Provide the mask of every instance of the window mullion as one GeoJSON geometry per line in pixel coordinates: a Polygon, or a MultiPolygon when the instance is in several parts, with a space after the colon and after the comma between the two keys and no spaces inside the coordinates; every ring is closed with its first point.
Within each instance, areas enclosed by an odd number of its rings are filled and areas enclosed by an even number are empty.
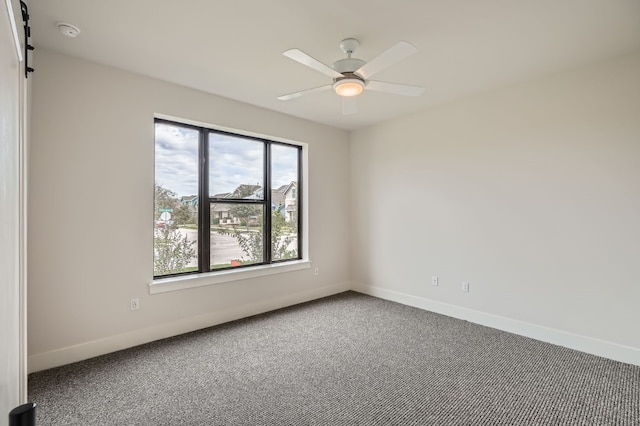
{"type": "Polygon", "coordinates": [[[198,229],[199,237],[199,249],[198,264],[200,272],[209,272],[211,264],[210,259],[210,222],[209,179],[209,151],[208,142],[209,138],[208,132],[204,129],[200,129],[200,150],[201,154],[200,163],[199,219],[199,225],[198,229]]]}
{"type": "Polygon", "coordinates": [[[263,192],[264,212],[263,253],[264,262],[268,264],[272,262],[272,256],[271,249],[272,245],[271,238],[272,238],[271,225],[272,214],[271,209],[271,143],[265,143],[264,170],[264,188],[263,192]]]}
{"type": "Polygon", "coordinates": [[[303,248],[302,240],[305,236],[301,231],[303,228],[302,217],[301,212],[303,203],[304,191],[302,191],[303,184],[302,177],[302,148],[298,147],[298,155],[297,162],[298,160],[297,179],[297,207],[296,211],[297,217],[297,254],[298,259],[302,259],[302,246],[303,248]]]}

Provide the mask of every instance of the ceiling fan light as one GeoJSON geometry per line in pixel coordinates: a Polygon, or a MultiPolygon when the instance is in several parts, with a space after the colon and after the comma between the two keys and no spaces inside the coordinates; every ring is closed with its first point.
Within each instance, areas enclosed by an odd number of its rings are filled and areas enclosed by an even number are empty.
{"type": "Polygon", "coordinates": [[[355,96],[359,95],[363,91],[364,87],[364,82],[358,79],[352,78],[346,78],[336,82],[333,87],[336,93],[340,96],[348,97],[355,96]]]}

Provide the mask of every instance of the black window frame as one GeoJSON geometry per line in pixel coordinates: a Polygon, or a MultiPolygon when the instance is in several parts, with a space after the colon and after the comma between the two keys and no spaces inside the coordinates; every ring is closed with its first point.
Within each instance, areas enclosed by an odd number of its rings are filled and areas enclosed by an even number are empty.
{"type": "Polygon", "coordinates": [[[242,269],[265,265],[282,263],[303,260],[303,237],[302,233],[303,225],[302,202],[303,192],[301,191],[303,172],[302,168],[303,162],[302,146],[298,145],[245,134],[226,131],[204,126],[199,126],[156,117],[154,121],[154,129],[157,124],[163,124],[196,130],[199,132],[198,145],[199,182],[198,187],[198,245],[197,249],[198,263],[198,270],[160,275],[153,275],[154,280],[190,275],[242,269]],[[209,134],[216,134],[257,141],[264,144],[263,159],[263,200],[256,199],[234,198],[217,198],[210,195],[209,190],[210,185],[209,178],[209,134]],[[211,269],[211,205],[216,204],[233,204],[258,205],[263,207],[263,257],[262,262],[243,265],[211,269]],[[272,259],[271,246],[272,239],[271,214],[272,209],[271,168],[271,149],[272,145],[277,145],[295,148],[297,152],[296,208],[297,218],[297,239],[296,257],[284,259],[272,259]]]}

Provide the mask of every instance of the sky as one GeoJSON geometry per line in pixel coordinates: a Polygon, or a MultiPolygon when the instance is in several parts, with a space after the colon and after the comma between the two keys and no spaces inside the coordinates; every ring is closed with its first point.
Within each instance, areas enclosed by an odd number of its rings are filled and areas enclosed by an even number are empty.
{"type": "MultiPolygon", "coordinates": [[[[175,192],[179,196],[196,195],[198,191],[198,130],[161,123],[156,123],[155,134],[155,179],[156,183],[175,192]]],[[[210,194],[231,192],[241,184],[263,185],[263,159],[264,143],[239,136],[210,132],[209,138],[210,182],[210,194]]],[[[276,188],[297,180],[297,149],[286,145],[272,144],[272,188],[276,188]]]]}

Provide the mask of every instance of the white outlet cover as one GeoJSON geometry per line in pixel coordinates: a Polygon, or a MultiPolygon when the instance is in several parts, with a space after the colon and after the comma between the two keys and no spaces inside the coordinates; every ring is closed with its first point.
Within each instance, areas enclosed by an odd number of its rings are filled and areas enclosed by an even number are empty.
{"type": "Polygon", "coordinates": [[[432,285],[434,286],[438,286],[438,277],[436,276],[432,276],[432,285]]]}
{"type": "Polygon", "coordinates": [[[462,282],[462,288],[461,286],[462,291],[467,292],[469,292],[469,283],[467,282],[462,282]]]}

